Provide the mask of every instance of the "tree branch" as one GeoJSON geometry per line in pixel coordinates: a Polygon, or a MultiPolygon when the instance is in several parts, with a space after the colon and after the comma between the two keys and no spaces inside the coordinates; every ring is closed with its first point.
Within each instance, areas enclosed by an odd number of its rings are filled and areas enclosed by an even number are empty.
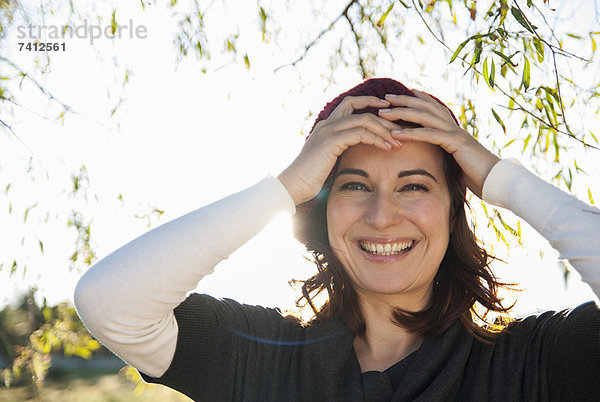
{"type": "Polygon", "coordinates": [[[358,2],[358,0],[351,0],[346,6],[342,12],[330,23],[328,27],[322,30],[310,43],[306,45],[303,53],[294,61],[280,66],[273,71],[276,72],[283,68],[288,67],[293,67],[305,58],[310,50],[324,35],[330,31],[341,18],[347,15],[348,11],[352,5],[358,2]]]}
{"type": "Polygon", "coordinates": [[[28,153],[29,151],[33,156],[33,153],[29,147],[25,144],[15,132],[12,127],[12,126],[8,124],[4,121],[1,118],[0,120],[0,125],[4,127],[27,149],[28,153]]]}
{"type": "Polygon", "coordinates": [[[368,75],[363,59],[361,55],[360,36],[356,30],[348,14],[348,7],[345,11],[344,16],[347,21],[354,36],[357,49],[357,53],[358,57],[359,65],[360,66],[363,79],[367,79],[368,75]]]}
{"type": "MultiPolygon", "coordinates": [[[[559,90],[559,95],[561,110],[563,114],[563,121],[568,131],[561,130],[537,116],[526,108],[520,104],[518,100],[508,93],[498,85],[494,86],[505,96],[514,102],[519,107],[516,109],[525,113],[541,123],[545,126],[554,130],[559,133],[564,134],[573,139],[579,142],[586,147],[598,150],[600,150],[598,147],[591,145],[580,139],[571,132],[566,122],[562,102],[562,97],[559,90]]],[[[453,50],[442,40],[431,29],[416,5],[415,0],[411,0],[416,11],[427,28],[434,38],[448,50],[453,54],[453,50]]],[[[539,39],[549,46],[554,56],[555,52],[553,51],[554,46],[550,45],[544,39],[539,39]]],[[[474,66],[472,66],[473,70],[479,75],[483,74],[474,66]]],[[[464,57],[458,56],[459,59],[466,63],[469,63],[464,57]]],[[[556,64],[554,65],[555,71],[557,75],[556,64]]],[[[582,60],[586,60],[574,55],[572,55],[582,60]]],[[[558,74],[557,76],[557,83],[558,81],[558,74]]]]}
{"type": "Polygon", "coordinates": [[[548,45],[552,53],[554,73],[556,80],[556,84],[561,112],[566,130],[570,135],[573,135],[568,125],[564,108],[561,90],[560,83],[559,75],[557,67],[556,58],[556,53],[553,46],[551,45],[542,38],[539,35],[521,9],[517,1],[514,0],[516,7],[520,10],[523,17],[529,25],[537,38],[542,42],[548,45]]]}
{"type": "Polygon", "coordinates": [[[71,107],[57,98],[48,90],[33,77],[31,76],[10,60],[9,60],[2,56],[0,56],[0,60],[8,64],[19,73],[22,77],[26,78],[30,81],[49,99],[54,101],[58,103],[67,111],[72,111],[71,107]]]}

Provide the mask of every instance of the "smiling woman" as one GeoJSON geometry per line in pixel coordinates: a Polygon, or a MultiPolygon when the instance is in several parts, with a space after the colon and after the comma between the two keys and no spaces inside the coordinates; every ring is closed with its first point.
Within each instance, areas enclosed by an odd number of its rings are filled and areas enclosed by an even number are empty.
{"type": "Polygon", "coordinates": [[[80,280],[75,293],[76,308],[91,333],[140,372],[146,381],[165,384],[197,400],[315,401],[360,400],[378,401],[446,400],[477,401],[501,398],[509,400],[596,400],[600,392],[600,310],[593,301],[567,312],[551,312],[514,321],[497,333],[476,322],[476,304],[486,311],[506,312],[497,295],[499,284],[488,265],[492,257],[479,245],[465,218],[465,187],[492,204],[508,208],[531,224],[573,265],[598,294],[600,290],[600,211],[540,180],[515,161],[499,159],[458,126],[453,114],[438,99],[389,79],[370,79],[336,98],[320,113],[300,154],[277,178],[268,177],[254,186],[152,230],[95,264],[80,280]],[[221,261],[260,231],[279,210],[293,213],[295,235],[313,253],[318,272],[302,284],[302,297],[314,311],[314,318],[306,325],[275,310],[187,293],[221,261]],[[316,307],[314,298],[325,291],[326,303],[316,307]]]}

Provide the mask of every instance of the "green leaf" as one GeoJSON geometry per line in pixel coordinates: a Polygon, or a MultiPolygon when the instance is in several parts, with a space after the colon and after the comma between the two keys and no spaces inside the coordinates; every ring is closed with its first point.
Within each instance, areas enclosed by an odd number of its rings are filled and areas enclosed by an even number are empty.
{"type": "Polygon", "coordinates": [[[393,8],[395,3],[393,1],[381,17],[377,23],[377,26],[381,27],[382,25],[383,27],[384,22],[393,8]]]}
{"type": "Polygon", "coordinates": [[[44,254],[44,250],[43,243],[40,239],[39,241],[39,243],[40,249],[42,254],[44,254]]]}
{"type": "Polygon", "coordinates": [[[508,147],[509,146],[514,142],[516,141],[516,138],[514,138],[511,140],[503,146],[503,149],[508,147]]]}
{"type": "Polygon", "coordinates": [[[530,84],[530,65],[529,61],[527,57],[525,57],[524,70],[523,68],[522,84],[521,84],[526,90],[529,88],[530,84]]]}
{"type": "Polygon", "coordinates": [[[51,309],[47,306],[44,306],[44,307],[42,310],[43,315],[45,323],[50,321],[52,317],[52,313],[51,309]]]}
{"type": "Polygon", "coordinates": [[[489,81],[490,86],[493,90],[494,87],[495,75],[495,65],[493,61],[493,59],[491,59],[491,67],[489,81]]]}
{"type": "MultiPolygon", "coordinates": [[[[480,39],[484,37],[488,37],[492,34],[490,33],[486,34],[476,34],[471,36],[465,40],[458,46],[453,55],[451,58],[449,63],[452,63],[466,45],[466,44],[472,40],[475,40],[480,39]]],[[[479,48],[479,53],[481,53],[481,41],[476,42],[476,48],[475,50],[477,54],[477,48],[479,48]]],[[[475,56],[479,57],[481,55],[479,54],[475,56]]],[[[477,62],[475,64],[480,61],[477,58],[477,62]]]]}
{"type": "Polygon", "coordinates": [[[527,134],[529,135],[526,137],[524,141],[523,152],[524,153],[531,138],[531,134],[527,134]]]}
{"type": "Polygon", "coordinates": [[[496,50],[493,50],[493,52],[499,56],[509,64],[513,67],[517,67],[517,64],[515,63],[511,60],[517,53],[515,53],[509,57],[500,52],[496,50]]]}
{"type": "Polygon", "coordinates": [[[112,14],[111,23],[111,34],[114,35],[115,35],[116,31],[117,31],[118,25],[116,21],[116,9],[115,9],[112,14]]]}
{"type": "Polygon", "coordinates": [[[589,187],[588,189],[588,194],[589,200],[591,205],[595,205],[591,190],[590,189],[589,187]]]}
{"type": "Polygon", "coordinates": [[[456,59],[459,54],[463,49],[469,41],[471,39],[466,39],[468,40],[463,41],[457,48],[451,58],[449,63],[451,63],[456,59]]]}
{"type": "Polygon", "coordinates": [[[506,127],[504,123],[500,117],[494,109],[492,108],[491,110],[494,117],[498,123],[499,123],[503,130],[504,134],[506,134],[506,127]]]}
{"type": "Polygon", "coordinates": [[[482,73],[487,84],[491,87],[489,80],[488,62],[487,57],[484,61],[483,66],[482,73]]]}
{"type": "Polygon", "coordinates": [[[408,9],[409,8],[410,8],[404,1],[400,0],[399,1],[404,7],[408,9]]]}
{"type": "Polygon", "coordinates": [[[537,27],[529,24],[522,13],[517,7],[513,6],[511,8],[511,12],[514,17],[523,27],[529,31],[529,32],[534,33],[534,30],[538,28],[537,27]]]}
{"type": "Polygon", "coordinates": [[[266,41],[266,23],[268,16],[265,10],[261,5],[259,11],[260,22],[260,26],[262,34],[262,41],[266,41]]]}
{"type": "Polygon", "coordinates": [[[552,100],[549,98],[554,98],[559,105],[560,105],[561,102],[557,91],[553,88],[544,86],[543,88],[546,93],[547,99],[552,100]]]}
{"type": "Polygon", "coordinates": [[[476,65],[480,62],[480,59],[482,51],[482,43],[481,39],[477,39],[475,44],[475,48],[474,55],[471,62],[470,67],[472,67],[476,65]]]}
{"type": "Polygon", "coordinates": [[[244,54],[244,56],[243,57],[246,68],[249,69],[250,67],[250,62],[248,54],[244,54]]]}
{"type": "Polygon", "coordinates": [[[541,41],[536,37],[534,37],[533,40],[534,46],[537,52],[538,56],[538,60],[541,64],[543,62],[544,58],[544,47],[541,41]]]}

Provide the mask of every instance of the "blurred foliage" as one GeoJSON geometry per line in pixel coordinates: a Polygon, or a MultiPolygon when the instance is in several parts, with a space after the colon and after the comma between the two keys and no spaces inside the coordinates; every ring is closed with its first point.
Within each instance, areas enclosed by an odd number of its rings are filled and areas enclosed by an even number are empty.
{"type": "Polygon", "coordinates": [[[14,383],[28,383],[36,390],[43,385],[49,368],[51,364],[51,354],[61,351],[67,356],[78,356],[85,359],[89,359],[94,351],[100,348],[99,342],[93,339],[80,321],[74,308],[65,302],[51,308],[44,304],[41,308],[36,305],[34,300],[35,288],[22,297],[22,301],[16,308],[6,307],[0,312],[0,342],[3,346],[0,355],[12,359],[12,364],[2,370],[2,378],[7,388],[14,383]]]}

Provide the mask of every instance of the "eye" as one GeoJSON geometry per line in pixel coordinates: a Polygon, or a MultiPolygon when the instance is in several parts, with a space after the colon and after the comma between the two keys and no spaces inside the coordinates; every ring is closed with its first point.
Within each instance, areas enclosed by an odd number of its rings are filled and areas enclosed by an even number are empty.
{"type": "Polygon", "coordinates": [[[422,184],[412,183],[413,184],[404,185],[406,186],[402,187],[401,191],[422,191],[426,192],[430,189],[426,186],[422,184]]]}
{"type": "Polygon", "coordinates": [[[342,190],[352,190],[365,191],[369,191],[369,188],[365,185],[361,183],[357,182],[349,182],[340,186],[341,191],[342,190]]]}

